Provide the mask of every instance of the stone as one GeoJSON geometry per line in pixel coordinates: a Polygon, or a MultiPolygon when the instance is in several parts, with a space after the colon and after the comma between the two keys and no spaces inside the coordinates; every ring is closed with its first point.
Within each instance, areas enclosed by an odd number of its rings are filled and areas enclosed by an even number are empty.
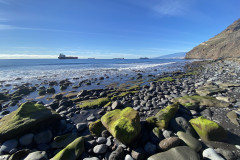
{"type": "Polygon", "coordinates": [[[23,134],[35,129],[36,128],[38,128],[43,125],[46,127],[52,123],[53,123],[60,119],[60,115],[53,111],[48,109],[42,105],[40,104],[36,104],[29,102],[25,102],[27,103],[22,104],[17,110],[4,117],[0,120],[0,132],[1,142],[7,139],[9,139],[23,135],[23,134]]]}
{"type": "Polygon", "coordinates": [[[177,137],[171,137],[167,138],[163,140],[159,143],[159,147],[164,151],[168,150],[175,147],[179,145],[180,141],[181,140],[177,137]]]}
{"type": "Polygon", "coordinates": [[[76,124],[76,127],[79,132],[80,132],[87,128],[87,124],[85,123],[80,123],[76,124]]]}
{"type": "Polygon", "coordinates": [[[18,143],[19,142],[15,139],[10,139],[12,140],[8,140],[3,143],[0,148],[0,154],[7,153],[8,153],[13,149],[17,147],[18,143]]]}
{"type": "Polygon", "coordinates": [[[223,101],[229,103],[237,102],[236,101],[236,100],[230,97],[227,97],[219,96],[215,98],[218,100],[223,101]]]}
{"type": "Polygon", "coordinates": [[[20,150],[11,155],[8,160],[21,160],[28,156],[29,152],[30,153],[32,152],[28,149],[24,149],[20,150]]]}
{"type": "Polygon", "coordinates": [[[135,148],[137,149],[133,149],[131,153],[131,155],[134,159],[139,160],[145,160],[146,159],[146,155],[144,149],[140,148],[135,148]]]}
{"type": "Polygon", "coordinates": [[[93,157],[89,158],[85,158],[82,160],[100,160],[100,159],[96,157],[93,157]]]}
{"type": "Polygon", "coordinates": [[[104,137],[97,137],[99,138],[95,141],[99,144],[102,144],[107,142],[107,139],[104,137]]]}
{"type": "Polygon", "coordinates": [[[216,152],[221,155],[227,160],[235,160],[236,158],[236,157],[233,153],[232,151],[225,149],[218,148],[214,150],[216,151],[216,152]]]}
{"type": "Polygon", "coordinates": [[[102,124],[106,127],[109,132],[117,139],[124,144],[131,144],[138,136],[141,131],[140,118],[140,117],[137,111],[136,111],[130,107],[128,107],[122,110],[117,109],[106,113],[101,119],[102,124]]]}
{"type": "Polygon", "coordinates": [[[163,136],[164,138],[168,138],[172,136],[173,136],[173,135],[172,131],[164,130],[163,132],[163,136]]]}
{"type": "Polygon", "coordinates": [[[189,134],[185,133],[186,132],[179,131],[178,133],[177,131],[177,136],[188,146],[197,152],[201,150],[202,146],[201,142],[200,142],[195,138],[189,134]]]}
{"type": "Polygon", "coordinates": [[[190,120],[190,122],[193,127],[197,133],[201,138],[202,139],[208,141],[222,141],[226,139],[227,135],[227,134],[226,130],[217,123],[213,121],[207,119],[201,116],[200,117],[193,119],[190,120]]]}
{"type": "Polygon", "coordinates": [[[124,160],[135,160],[131,157],[132,156],[128,154],[126,155],[124,160]]]}
{"type": "Polygon", "coordinates": [[[219,155],[218,155],[216,151],[213,150],[215,149],[209,148],[208,148],[204,150],[202,154],[204,158],[207,158],[213,160],[224,160],[224,158],[223,158],[219,155]]]}
{"type": "Polygon", "coordinates": [[[99,144],[101,145],[97,145],[93,148],[93,152],[97,154],[101,154],[106,153],[106,152],[108,148],[109,147],[105,144],[99,144]]]}
{"type": "Polygon", "coordinates": [[[51,130],[45,130],[47,131],[43,131],[39,133],[37,133],[34,137],[34,142],[37,144],[42,144],[50,142],[52,138],[52,134],[51,130]]]}
{"type": "Polygon", "coordinates": [[[170,126],[173,130],[175,132],[181,131],[185,132],[194,136],[196,134],[192,126],[191,125],[185,118],[181,117],[177,117],[173,119],[170,122],[170,126]]]}
{"type": "Polygon", "coordinates": [[[26,134],[23,136],[19,138],[19,143],[22,145],[27,146],[31,144],[33,140],[34,134],[33,133],[29,133],[27,134],[26,134]]]}
{"type": "Polygon", "coordinates": [[[48,160],[47,153],[44,151],[35,151],[37,152],[33,152],[28,155],[24,160],[48,160]]]}
{"type": "Polygon", "coordinates": [[[210,96],[218,93],[222,93],[226,92],[226,89],[219,88],[219,87],[215,85],[211,85],[207,84],[207,85],[202,86],[197,89],[196,88],[196,93],[200,95],[201,96],[208,96],[208,95],[210,96]]]}
{"type": "Polygon", "coordinates": [[[177,103],[173,103],[175,104],[170,105],[163,109],[158,112],[155,116],[147,118],[146,121],[150,124],[154,126],[161,128],[159,129],[167,128],[168,126],[169,121],[173,118],[178,110],[179,106],[179,104],[177,103]]]}
{"type": "Polygon", "coordinates": [[[227,113],[227,116],[232,123],[238,126],[239,126],[239,123],[237,119],[238,119],[238,116],[236,112],[235,111],[231,111],[227,113]]]}
{"type": "Polygon", "coordinates": [[[124,159],[125,155],[125,154],[124,150],[122,146],[118,146],[116,150],[111,153],[108,160],[120,160],[124,159]]]}
{"type": "Polygon", "coordinates": [[[51,160],[75,160],[79,158],[80,156],[84,151],[84,138],[82,137],[80,137],[76,139],[71,143],[69,144],[63,149],[54,156],[51,160]]]}
{"type": "Polygon", "coordinates": [[[156,145],[152,144],[151,142],[147,142],[144,147],[144,149],[147,153],[153,155],[151,154],[155,154],[157,149],[156,145]]]}
{"type": "Polygon", "coordinates": [[[70,133],[68,134],[67,134],[55,137],[53,142],[51,143],[51,147],[54,148],[62,148],[66,146],[72,142],[77,138],[77,134],[75,133],[70,133]]]}
{"type": "Polygon", "coordinates": [[[0,160],[8,160],[10,156],[11,155],[0,155],[0,160]]]}
{"type": "Polygon", "coordinates": [[[195,151],[190,148],[186,146],[180,146],[173,148],[167,151],[158,153],[149,157],[147,160],[200,160],[200,159],[199,155],[195,151]]]}
{"type": "Polygon", "coordinates": [[[97,120],[94,122],[90,123],[89,128],[91,135],[96,136],[100,136],[103,130],[105,130],[105,128],[102,123],[100,119],[98,120],[97,120]]]}
{"type": "Polygon", "coordinates": [[[177,102],[178,102],[185,107],[189,109],[191,109],[196,110],[199,106],[214,107],[221,107],[219,108],[229,107],[230,105],[231,104],[221,101],[220,101],[213,97],[207,96],[186,96],[182,97],[176,98],[172,101],[177,102]]]}
{"type": "Polygon", "coordinates": [[[113,110],[116,109],[120,109],[122,105],[120,101],[116,100],[118,101],[114,101],[111,106],[111,107],[113,110]]]}

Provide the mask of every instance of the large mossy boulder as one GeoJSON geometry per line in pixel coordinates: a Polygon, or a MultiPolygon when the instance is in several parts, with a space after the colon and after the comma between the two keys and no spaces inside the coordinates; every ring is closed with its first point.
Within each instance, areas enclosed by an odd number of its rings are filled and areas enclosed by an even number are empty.
{"type": "Polygon", "coordinates": [[[53,111],[48,109],[42,105],[40,104],[36,104],[29,102],[25,102],[27,103],[22,104],[17,110],[4,117],[0,120],[0,141],[2,141],[13,138],[18,137],[32,130],[41,126],[46,126],[50,124],[55,122],[56,120],[60,119],[60,115],[53,111]]]}
{"type": "Polygon", "coordinates": [[[73,142],[68,145],[54,156],[54,157],[50,159],[52,160],[75,160],[79,159],[80,155],[84,152],[84,138],[82,137],[78,137],[80,138],[75,139],[73,142]]]}
{"type": "Polygon", "coordinates": [[[105,130],[105,128],[102,123],[100,119],[98,120],[97,120],[94,122],[90,123],[89,128],[89,132],[90,130],[91,135],[96,136],[100,136],[103,130],[105,130]]]}
{"type": "Polygon", "coordinates": [[[213,121],[207,119],[201,116],[200,117],[193,119],[192,119],[189,121],[195,130],[201,138],[202,139],[208,141],[222,141],[226,139],[227,135],[227,131],[225,131],[223,127],[222,127],[217,123],[213,121]]]}
{"type": "Polygon", "coordinates": [[[140,119],[139,113],[135,110],[130,107],[128,107],[122,110],[118,109],[108,112],[103,116],[102,115],[101,121],[102,123],[113,136],[121,142],[125,144],[130,144],[136,139],[139,134],[141,130],[140,119]]]}
{"type": "Polygon", "coordinates": [[[154,116],[150,117],[146,119],[147,122],[152,125],[161,128],[159,129],[167,128],[170,121],[175,115],[177,112],[179,108],[179,103],[175,103],[171,105],[170,105],[165,108],[161,110],[154,116]]]}
{"type": "Polygon", "coordinates": [[[182,105],[189,109],[196,109],[200,106],[213,107],[229,107],[229,103],[224,102],[216,99],[216,98],[208,96],[186,96],[182,97],[176,98],[172,101],[177,102],[178,102],[182,105]]]}
{"type": "Polygon", "coordinates": [[[155,154],[149,157],[147,160],[200,160],[200,158],[197,152],[196,152],[192,149],[186,146],[178,146],[180,147],[176,147],[164,152],[161,152],[157,154],[155,154]]]}

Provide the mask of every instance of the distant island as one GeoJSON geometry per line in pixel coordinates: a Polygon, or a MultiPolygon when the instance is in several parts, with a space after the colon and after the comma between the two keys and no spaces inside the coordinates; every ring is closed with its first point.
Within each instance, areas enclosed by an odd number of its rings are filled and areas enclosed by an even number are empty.
{"type": "Polygon", "coordinates": [[[60,54],[58,58],[59,59],[78,59],[78,57],[67,56],[63,54],[60,54]]]}
{"type": "Polygon", "coordinates": [[[147,57],[141,57],[138,59],[150,59],[147,57]]]}

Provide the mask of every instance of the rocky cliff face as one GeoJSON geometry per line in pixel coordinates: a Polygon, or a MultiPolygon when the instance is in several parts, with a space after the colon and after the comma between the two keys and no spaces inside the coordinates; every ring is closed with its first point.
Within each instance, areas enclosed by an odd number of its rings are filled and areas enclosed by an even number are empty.
{"type": "Polygon", "coordinates": [[[240,57],[240,19],[239,19],[229,26],[223,31],[217,35],[205,42],[204,42],[197,46],[187,53],[185,58],[190,59],[216,59],[221,58],[236,57],[240,57]]]}

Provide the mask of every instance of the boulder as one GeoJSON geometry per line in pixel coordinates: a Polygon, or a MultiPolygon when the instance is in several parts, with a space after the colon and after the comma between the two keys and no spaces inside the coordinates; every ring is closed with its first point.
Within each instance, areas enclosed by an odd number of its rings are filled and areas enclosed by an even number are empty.
{"type": "Polygon", "coordinates": [[[105,128],[102,123],[100,119],[98,120],[97,120],[94,122],[90,123],[89,127],[90,133],[94,136],[100,136],[103,130],[105,130],[105,128]]]}
{"type": "Polygon", "coordinates": [[[204,150],[203,153],[202,152],[204,158],[207,158],[211,160],[223,160],[225,159],[221,157],[215,150],[211,148],[208,148],[204,150]]]}
{"type": "Polygon", "coordinates": [[[140,119],[138,112],[130,107],[128,107],[122,110],[117,109],[106,113],[103,117],[102,115],[101,121],[102,123],[113,136],[121,142],[125,144],[129,144],[133,142],[139,134],[141,130],[140,119]]]}
{"type": "Polygon", "coordinates": [[[236,112],[235,111],[231,111],[227,113],[227,116],[232,123],[238,126],[239,126],[239,123],[237,119],[238,119],[238,116],[236,112]]]}
{"type": "Polygon", "coordinates": [[[177,133],[178,137],[188,146],[197,152],[201,150],[200,149],[202,148],[202,146],[201,142],[200,142],[195,138],[189,134],[188,134],[184,132],[180,131],[178,132],[177,133]]]}
{"type": "Polygon", "coordinates": [[[52,160],[74,160],[79,159],[80,155],[84,152],[84,138],[82,137],[78,137],[80,138],[75,139],[73,142],[68,145],[54,156],[54,157],[50,159],[52,160]]]}
{"type": "Polygon", "coordinates": [[[208,141],[221,141],[227,138],[227,133],[224,129],[223,127],[222,127],[217,123],[213,121],[207,119],[201,116],[200,117],[193,119],[190,120],[190,122],[193,127],[198,134],[201,138],[202,139],[208,141]]]}
{"type": "Polygon", "coordinates": [[[180,141],[181,140],[177,137],[171,137],[167,138],[163,140],[159,143],[159,147],[163,150],[165,151],[175,147],[179,145],[180,141]]]}
{"type": "Polygon", "coordinates": [[[0,155],[4,153],[8,153],[13,149],[17,147],[18,143],[19,142],[15,139],[10,139],[12,140],[8,140],[3,143],[0,147],[0,155]]]}
{"type": "Polygon", "coordinates": [[[70,134],[61,135],[63,136],[58,136],[54,138],[54,142],[52,142],[51,147],[54,148],[61,148],[66,146],[77,138],[77,134],[75,133],[68,133],[70,134]]]}
{"type": "Polygon", "coordinates": [[[151,156],[146,160],[200,160],[199,156],[195,151],[190,148],[186,146],[178,146],[180,147],[176,147],[164,152],[161,152],[157,154],[151,156]]]}
{"type": "Polygon", "coordinates": [[[228,103],[221,101],[220,101],[213,97],[207,96],[186,96],[182,97],[176,98],[172,101],[177,102],[178,102],[185,107],[189,109],[191,109],[196,110],[199,106],[214,107],[229,107],[229,103],[228,103]]]}
{"type": "Polygon", "coordinates": [[[25,102],[27,103],[22,104],[17,110],[4,117],[0,120],[0,135],[1,139],[0,141],[5,141],[3,140],[9,139],[20,136],[36,128],[39,128],[40,124],[45,126],[55,122],[56,120],[60,119],[60,117],[57,113],[53,111],[48,109],[42,105],[40,104],[36,104],[29,102],[25,102]]]}
{"type": "Polygon", "coordinates": [[[178,110],[179,106],[179,103],[175,103],[171,105],[170,105],[163,109],[158,112],[155,116],[147,118],[146,121],[150,124],[154,126],[156,126],[160,128],[160,129],[167,128],[168,126],[169,121],[173,118],[178,110]]]}
{"type": "Polygon", "coordinates": [[[200,95],[201,96],[208,96],[208,95],[210,96],[215,94],[220,93],[226,92],[226,90],[218,87],[217,85],[208,84],[203,86],[202,86],[197,89],[196,88],[196,93],[200,95]]]}
{"type": "Polygon", "coordinates": [[[22,145],[26,146],[31,144],[33,140],[34,134],[33,133],[30,133],[26,134],[19,138],[19,143],[22,145]]]}
{"type": "Polygon", "coordinates": [[[170,122],[170,126],[173,130],[175,132],[182,131],[188,133],[186,134],[196,135],[196,133],[192,126],[191,125],[185,118],[181,117],[177,117],[173,119],[170,122]]]}
{"type": "Polygon", "coordinates": [[[50,142],[52,138],[52,131],[50,130],[46,130],[41,132],[40,132],[35,135],[34,138],[34,142],[37,144],[42,144],[50,142]]]}
{"type": "Polygon", "coordinates": [[[47,153],[44,151],[36,151],[31,153],[23,160],[48,160],[47,153]]]}

